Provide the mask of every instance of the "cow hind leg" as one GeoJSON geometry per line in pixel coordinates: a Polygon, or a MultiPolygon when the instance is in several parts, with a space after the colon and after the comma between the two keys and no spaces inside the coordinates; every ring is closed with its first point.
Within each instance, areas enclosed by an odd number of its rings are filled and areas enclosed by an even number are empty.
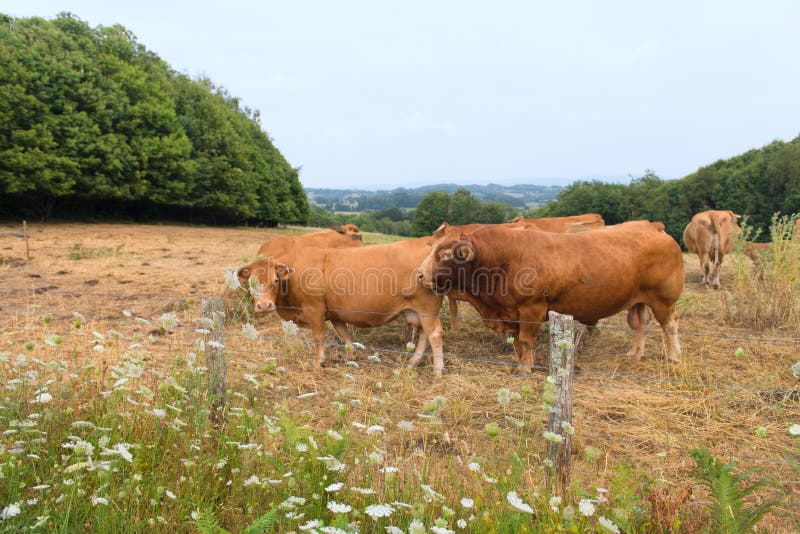
{"type": "Polygon", "coordinates": [[[639,360],[643,357],[646,338],[646,334],[648,319],[647,311],[644,303],[638,303],[631,307],[628,312],[627,320],[629,325],[634,331],[634,338],[630,350],[626,356],[639,360]]]}
{"type": "Polygon", "coordinates": [[[347,327],[346,323],[339,321],[331,321],[334,329],[344,345],[346,353],[344,358],[349,359],[347,354],[348,348],[346,347],[352,347],[352,337],[347,327]]]}
{"type": "Polygon", "coordinates": [[[664,331],[665,341],[667,348],[667,354],[670,361],[676,362],[680,362],[681,352],[678,333],[678,324],[679,314],[673,305],[654,304],[652,308],[654,315],[664,331]]]}
{"type": "Polygon", "coordinates": [[[714,260],[712,264],[712,273],[710,277],[710,283],[713,289],[720,289],[720,282],[719,275],[722,262],[722,257],[718,257],[720,258],[714,260]]]}

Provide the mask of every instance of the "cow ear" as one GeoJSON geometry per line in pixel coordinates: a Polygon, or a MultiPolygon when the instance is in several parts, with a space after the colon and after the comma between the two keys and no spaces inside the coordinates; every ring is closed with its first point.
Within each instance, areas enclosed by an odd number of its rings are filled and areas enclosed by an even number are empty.
{"type": "Polygon", "coordinates": [[[336,227],[331,227],[331,229],[341,234],[345,234],[346,233],[343,227],[341,226],[334,226],[336,227]]]}
{"type": "Polygon", "coordinates": [[[449,224],[445,221],[433,232],[432,237],[436,238],[437,239],[444,235],[444,234],[449,226],[449,224]]]}
{"type": "Polygon", "coordinates": [[[238,270],[237,275],[240,281],[247,281],[250,277],[252,272],[250,266],[243,266],[238,270]]]}
{"type": "Polygon", "coordinates": [[[278,277],[281,280],[289,278],[293,273],[293,269],[285,264],[281,263],[275,263],[275,270],[278,277]]]}
{"type": "Polygon", "coordinates": [[[471,262],[475,258],[475,253],[474,248],[470,242],[461,242],[456,244],[454,251],[454,257],[459,261],[465,263],[471,262]]]}

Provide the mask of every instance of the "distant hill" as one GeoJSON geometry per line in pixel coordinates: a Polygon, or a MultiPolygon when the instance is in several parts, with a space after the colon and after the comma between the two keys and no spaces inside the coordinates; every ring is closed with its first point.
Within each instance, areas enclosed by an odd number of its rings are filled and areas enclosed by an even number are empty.
{"type": "Polygon", "coordinates": [[[505,203],[520,209],[530,209],[555,199],[563,186],[521,185],[508,186],[495,184],[480,185],[437,184],[412,188],[398,188],[390,190],[378,190],[305,188],[309,201],[330,211],[358,212],[393,208],[414,209],[425,194],[435,191],[453,193],[460,188],[464,188],[471,192],[477,199],[483,202],[491,201],[505,203]]]}

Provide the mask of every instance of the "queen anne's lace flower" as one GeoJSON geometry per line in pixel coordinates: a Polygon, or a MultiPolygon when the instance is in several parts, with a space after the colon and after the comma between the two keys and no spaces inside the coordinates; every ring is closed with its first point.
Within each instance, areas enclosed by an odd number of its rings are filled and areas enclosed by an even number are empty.
{"type": "Polygon", "coordinates": [[[533,514],[533,510],[530,505],[526,503],[519,498],[515,491],[512,491],[507,493],[507,500],[510,505],[516,509],[523,512],[533,514]]]}
{"type": "Polygon", "coordinates": [[[388,517],[395,511],[393,507],[385,504],[374,504],[376,505],[371,505],[365,508],[364,512],[368,515],[375,520],[384,517],[388,517]]]}

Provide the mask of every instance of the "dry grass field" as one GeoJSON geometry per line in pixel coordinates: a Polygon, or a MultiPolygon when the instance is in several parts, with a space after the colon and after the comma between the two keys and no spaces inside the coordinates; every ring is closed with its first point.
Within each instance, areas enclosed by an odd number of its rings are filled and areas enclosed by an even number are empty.
{"type": "MultiPolygon", "coordinates": [[[[744,324],[724,324],[726,285],[733,277],[732,262],[725,264],[720,292],[701,287],[697,257],[686,255],[687,282],[680,304],[683,362],[669,365],[662,353],[662,335],[651,331],[644,359],[632,362],[625,354],[632,337],[623,314],[604,320],[580,348],[575,388],[572,489],[563,504],[591,497],[607,518],[638,531],[694,532],[707,528],[708,493],[696,477],[689,449],[706,446],[717,458],[737,463],[737,470],[756,470],[750,479],[772,477],[773,483],[755,494],[757,499],[774,498],[782,502],[760,524],[770,532],[797,531],[800,525],[800,448],[787,429],[800,421],[797,381],[790,368],[800,359],[798,326],[756,332],[744,324]]],[[[463,326],[453,333],[444,312],[445,375],[434,380],[428,360],[416,370],[404,369],[404,325],[399,321],[380,329],[356,331],[354,338],[367,349],[329,349],[330,366],[320,373],[309,369],[313,347],[308,330],[287,336],[278,316],[257,317],[253,323],[265,339],[243,338],[241,324],[226,324],[230,410],[284,408],[296,418],[299,426],[323,434],[335,426],[371,441],[363,450],[379,453],[381,464],[399,467],[393,487],[381,479],[373,488],[385,499],[426,499],[424,483],[443,495],[447,506],[466,521],[471,532],[510,530],[491,517],[492,510],[506,506],[506,489],[533,501],[544,493],[541,393],[545,371],[521,378],[508,374],[512,347],[496,334],[484,328],[474,310],[462,302],[463,326]],[[459,503],[462,496],[475,498],[470,521],[459,503]],[[501,387],[516,393],[508,403],[497,402],[501,387]],[[384,427],[380,437],[369,435],[360,425],[384,427]],[[412,429],[397,428],[400,421],[412,421],[412,429]],[[479,473],[467,468],[472,461],[481,465],[479,473]]],[[[8,225],[0,235],[0,348],[13,358],[27,341],[36,340],[41,360],[61,354],[42,345],[43,338],[55,332],[63,337],[62,349],[76,366],[95,366],[97,386],[75,394],[76,402],[115,383],[110,370],[125,353],[124,343],[108,343],[105,353],[90,350],[112,328],[125,339],[148,339],[147,365],[167,374],[181,354],[194,350],[195,324],[202,296],[222,294],[224,268],[242,263],[274,234],[306,230],[225,229],[168,225],[90,224],[35,224],[30,226],[31,261],[25,261],[25,246],[8,225]],[[175,312],[181,325],[162,335],[132,318],[141,317],[154,323],[165,312],[175,312]],[[87,318],[80,330],[72,327],[74,311],[87,318]]],[[[242,528],[258,511],[220,503],[219,520],[228,529],[242,528]]],[[[346,482],[355,486],[377,476],[364,457],[348,471],[346,482]]],[[[547,333],[540,334],[537,363],[547,365],[547,333]]],[[[580,518],[579,529],[597,529],[591,518],[580,518]]],[[[362,531],[372,531],[368,517],[360,517],[362,531]]],[[[135,517],[135,524],[145,530],[145,517],[135,517]]],[[[367,235],[366,244],[387,238],[367,235]]],[[[176,511],[166,523],[185,518],[176,511]]],[[[397,507],[396,517],[413,512],[397,507]]],[[[299,527],[285,523],[280,530],[299,527]]],[[[329,342],[338,342],[330,329],[329,342]]],[[[196,505],[184,501],[186,511],[196,505]]]]}

